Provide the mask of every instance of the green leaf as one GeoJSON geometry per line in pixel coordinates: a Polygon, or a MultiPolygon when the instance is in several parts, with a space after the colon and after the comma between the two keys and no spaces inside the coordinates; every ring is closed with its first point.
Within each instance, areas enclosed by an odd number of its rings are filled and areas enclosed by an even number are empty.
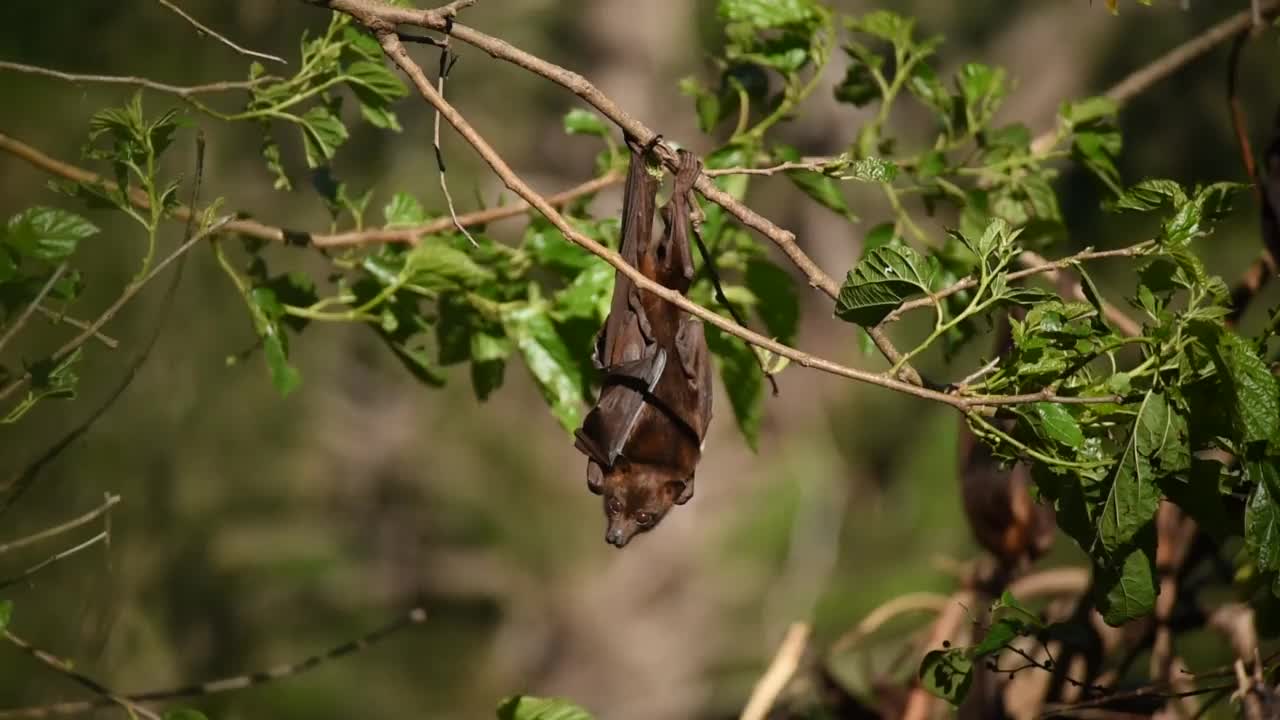
{"type": "Polygon", "coordinates": [[[439,237],[430,237],[412,248],[405,257],[404,273],[411,284],[431,290],[459,287],[464,288],[474,288],[492,280],[494,276],[492,271],[479,265],[466,253],[454,247],[439,237]]]}
{"type": "Polygon", "coordinates": [[[282,396],[287,396],[299,387],[301,383],[301,375],[297,369],[288,363],[287,343],[280,327],[273,324],[268,329],[263,337],[264,349],[264,354],[273,384],[282,396]]]}
{"type": "Polygon", "coordinates": [[[13,249],[20,257],[50,262],[58,262],[67,258],[75,251],[79,241],[98,233],[99,229],[87,220],[77,214],[55,208],[36,206],[22,211],[9,219],[4,233],[0,238],[0,244],[13,249]]]}
{"type": "Polygon", "coordinates": [[[882,183],[890,183],[895,179],[898,173],[898,166],[890,161],[875,157],[866,157],[851,162],[847,165],[841,167],[838,176],[842,179],[852,179],[865,182],[882,183]]]}
{"type": "MultiPolygon", "coordinates": [[[[820,204],[852,221],[856,221],[856,216],[850,211],[838,185],[833,178],[812,170],[790,170],[785,173],[796,186],[820,204]]],[[[775,147],[775,156],[779,161],[795,162],[800,160],[800,154],[794,148],[787,146],[775,147]]]]}
{"type": "Polygon", "coordinates": [[[878,57],[868,57],[850,52],[851,61],[841,82],[835,86],[833,93],[836,100],[842,103],[850,104],[856,107],[862,107],[873,101],[880,99],[882,94],[881,86],[877,83],[867,59],[874,63],[878,67],[880,63],[878,57]]]}
{"type": "Polygon", "coordinates": [[[4,631],[10,624],[12,617],[14,606],[12,600],[0,600],[0,631],[4,631]]]}
{"type": "Polygon", "coordinates": [[[848,24],[851,29],[860,31],[881,39],[897,47],[905,47],[910,44],[915,22],[914,18],[908,18],[887,10],[874,10],[858,18],[851,19],[848,24]]]}
{"type": "Polygon", "coordinates": [[[348,130],[334,111],[325,105],[317,105],[308,110],[300,119],[303,131],[305,153],[308,166],[314,168],[322,166],[334,157],[338,147],[349,138],[348,130]]]}
{"type": "Polygon", "coordinates": [[[268,171],[274,176],[273,189],[278,190],[292,190],[292,184],[284,168],[280,148],[270,131],[269,126],[263,126],[262,131],[262,143],[260,149],[261,155],[267,166],[268,171]]]}
{"type": "Polygon", "coordinates": [[[934,650],[926,654],[920,666],[919,675],[922,687],[931,694],[958,706],[965,698],[971,686],[973,678],[973,662],[965,648],[951,648],[944,650],[934,650]]]}
{"type": "Polygon", "coordinates": [[[598,259],[581,272],[564,288],[555,294],[555,314],[558,319],[573,317],[581,317],[602,320],[607,316],[616,274],[614,268],[598,259]]]}
{"type": "Polygon", "coordinates": [[[1151,541],[1138,547],[1127,548],[1112,567],[1100,567],[1095,570],[1095,603],[1105,622],[1109,625],[1116,627],[1146,615],[1153,609],[1156,595],[1154,558],[1154,531],[1150,531],[1151,541]]]}
{"type": "Polygon", "coordinates": [[[1115,128],[1100,122],[1090,122],[1077,127],[1072,139],[1072,153],[1074,158],[1083,164],[1114,193],[1119,195],[1122,191],[1120,174],[1115,164],[1115,158],[1119,155],[1122,145],[1122,136],[1115,128]]]}
{"type": "Polygon", "coordinates": [[[1102,119],[1114,118],[1118,110],[1116,102],[1105,96],[1095,96],[1081,100],[1072,102],[1064,102],[1059,112],[1059,117],[1068,128],[1102,119]]]}
{"type": "Polygon", "coordinates": [[[817,20],[817,11],[812,0],[718,0],[718,14],[724,20],[731,23],[745,23],[756,29],[782,28],[794,25],[807,25],[817,20]]]}
{"type": "Polygon", "coordinates": [[[932,291],[935,281],[935,272],[921,256],[908,246],[885,245],[872,250],[850,271],[837,299],[835,314],[842,319],[867,327],[874,326],[911,296],[932,291]]]}
{"type": "Polygon", "coordinates": [[[583,379],[578,365],[554,326],[544,304],[514,303],[502,306],[502,321],[508,335],[515,343],[550,407],[553,414],[567,431],[575,430],[581,423],[584,399],[583,392],[583,379]]]}
{"type": "Polygon", "coordinates": [[[1230,391],[1231,413],[1235,429],[1246,443],[1263,441],[1280,435],[1280,390],[1266,363],[1260,358],[1248,342],[1230,331],[1220,333],[1218,345],[1214,354],[1215,360],[1224,376],[1224,385],[1230,391]]]}
{"type": "Polygon", "coordinates": [[[583,134],[601,137],[607,137],[609,133],[609,128],[601,117],[595,113],[575,107],[565,115],[563,121],[564,131],[568,134],[583,134]]]}
{"type": "Polygon", "coordinates": [[[1046,436],[1050,439],[1072,448],[1080,448],[1084,443],[1085,438],[1076,419],[1067,409],[1064,405],[1046,402],[1034,403],[1032,409],[1038,418],[1046,436]]]}
{"type": "Polygon", "coordinates": [[[1000,68],[995,68],[978,63],[966,63],[956,74],[956,86],[965,102],[966,116],[969,128],[975,130],[986,125],[1001,103],[1005,92],[1005,71],[1000,68]]]}
{"type": "Polygon", "coordinates": [[[1149,524],[1155,516],[1161,496],[1155,477],[1190,468],[1190,458],[1186,421],[1167,402],[1162,394],[1152,391],[1145,396],[1121,456],[1108,477],[1109,488],[1099,523],[1099,539],[1107,553],[1117,552],[1132,541],[1140,529],[1149,524]]]}
{"type": "Polygon", "coordinates": [[[774,263],[762,257],[752,257],[747,262],[745,277],[746,286],[758,300],[754,310],[764,323],[769,334],[784,344],[791,344],[794,340],[798,327],[800,310],[794,282],[790,274],[774,263]]]}
{"type": "Polygon", "coordinates": [[[389,228],[412,227],[420,226],[428,220],[422,205],[414,196],[404,192],[397,192],[384,209],[385,226],[389,228]]]}
{"type": "Polygon", "coordinates": [[[752,348],[740,340],[726,335],[716,328],[709,326],[704,326],[708,348],[713,354],[731,405],[737,425],[748,445],[753,451],[757,449],[759,432],[763,414],[764,382],[757,358],[752,348]]]}
{"type": "Polygon", "coordinates": [[[1245,542],[1250,554],[1262,572],[1280,570],[1280,471],[1273,457],[1264,460],[1250,461],[1246,465],[1249,478],[1257,483],[1249,496],[1245,510],[1244,527],[1245,542]]]}
{"type": "Polygon", "coordinates": [[[1148,179],[1133,185],[1108,203],[1108,209],[1145,212],[1160,208],[1167,204],[1178,208],[1188,203],[1189,199],[1180,184],[1173,180],[1161,179],[1148,179]]]}
{"type": "Polygon", "coordinates": [[[569,277],[573,277],[598,260],[583,249],[565,238],[561,232],[540,216],[530,221],[523,238],[523,249],[530,253],[539,264],[549,267],[569,277]]]}
{"type": "Polygon", "coordinates": [[[500,705],[497,711],[497,720],[593,720],[592,716],[582,708],[566,700],[555,698],[545,698],[517,695],[505,699],[500,705]]]}

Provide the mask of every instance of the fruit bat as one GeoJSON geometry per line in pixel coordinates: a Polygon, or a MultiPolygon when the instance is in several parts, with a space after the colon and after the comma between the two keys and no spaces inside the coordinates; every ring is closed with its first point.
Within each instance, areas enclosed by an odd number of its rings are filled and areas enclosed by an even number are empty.
{"type": "MultiPolygon", "coordinates": [[[[642,290],[618,271],[608,318],[596,339],[593,362],[604,376],[598,401],[575,434],[575,446],[587,456],[588,489],[602,497],[607,522],[606,541],[621,549],[636,534],[652,530],[674,505],[687,503],[694,493],[694,475],[711,415],[712,385],[710,360],[701,322],[663,299],[642,290]]],[[[659,182],[646,168],[645,157],[651,147],[638,148],[630,139],[631,161],[624,192],[620,255],[647,277],[684,295],[693,281],[694,271],[689,241],[691,189],[702,169],[694,155],[681,150],[671,198],[661,210],[664,228],[659,238],[653,238],[653,218],[659,182]]]]}

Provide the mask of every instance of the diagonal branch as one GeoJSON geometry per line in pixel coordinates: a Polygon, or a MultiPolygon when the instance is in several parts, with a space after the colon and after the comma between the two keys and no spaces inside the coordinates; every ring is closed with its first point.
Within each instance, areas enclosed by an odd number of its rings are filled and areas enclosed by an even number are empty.
{"type": "Polygon", "coordinates": [[[38,66],[0,60],[0,70],[6,70],[49,77],[75,83],[92,83],[146,88],[188,99],[194,95],[221,92],[232,90],[247,90],[260,84],[279,79],[273,76],[262,76],[248,81],[226,81],[190,86],[180,86],[163,83],[142,77],[70,73],[38,66]]]}
{"type": "Polygon", "coordinates": [[[155,702],[215,694],[256,686],[298,675],[320,665],[364,650],[393,634],[411,626],[423,623],[427,618],[426,610],[416,607],[396,620],[357,639],[352,640],[301,660],[263,670],[180,687],[91,700],[63,702],[22,708],[0,709],[0,718],[7,720],[44,718],[67,715],[81,715],[117,702],[116,698],[132,703],[155,702]]]}
{"type": "Polygon", "coordinates": [[[140,716],[149,720],[162,720],[158,714],[117,693],[95,680],[75,670],[71,663],[55,656],[50,653],[32,645],[8,630],[3,630],[3,637],[11,643],[45,665],[105,699],[103,705],[118,705],[133,715],[140,716]]]}
{"type": "Polygon", "coordinates": [[[283,64],[288,64],[285,60],[277,56],[247,49],[237,44],[233,41],[203,24],[168,0],[156,0],[162,5],[175,13],[192,25],[200,32],[213,38],[243,55],[276,62],[283,64]]]}
{"type": "MultiPolygon", "coordinates": [[[[397,25],[410,25],[445,33],[488,53],[492,57],[506,61],[560,85],[583,99],[639,143],[647,145],[659,135],[626,112],[582,75],[537,57],[502,40],[453,21],[454,12],[449,9],[423,10],[396,7],[377,0],[306,0],[311,4],[318,5],[348,14],[376,33],[393,33],[397,25]]],[[[746,227],[753,229],[773,242],[806,277],[810,285],[820,290],[832,299],[838,298],[840,283],[823,271],[798,245],[794,233],[780,227],[716,186],[712,178],[704,175],[699,177],[694,187],[707,200],[722,207],[746,227]]],[[[891,365],[897,365],[902,357],[888,336],[877,327],[868,331],[878,348],[891,365]]],[[[655,152],[667,167],[674,170],[679,166],[675,150],[661,142],[656,142],[655,152]]],[[[925,384],[915,369],[904,364],[899,374],[908,382],[917,385],[925,384]]]]}

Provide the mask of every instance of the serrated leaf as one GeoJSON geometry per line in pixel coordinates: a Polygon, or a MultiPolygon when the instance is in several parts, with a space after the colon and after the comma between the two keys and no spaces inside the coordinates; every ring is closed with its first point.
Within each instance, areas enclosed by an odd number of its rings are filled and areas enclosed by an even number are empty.
{"type": "Polygon", "coordinates": [[[571,432],[581,424],[582,408],[585,401],[582,390],[583,381],[579,367],[552,322],[544,304],[521,303],[504,305],[502,309],[502,321],[508,336],[514,341],[554,415],[565,429],[571,432]]]}
{"type": "Polygon", "coordinates": [[[1098,568],[1095,572],[1095,589],[1094,600],[1106,624],[1116,627],[1149,614],[1154,607],[1156,592],[1154,565],[1154,533],[1152,533],[1151,549],[1144,544],[1127,550],[1111,568],[1098,568]]]}
{"type": "Polygon", "coordinates": [[[817,13],[812,0],[718,0],[718,14],[724,20],[731,23],[745,23],[756,29],[782,28],[794,25],[805,25],[817,20],[817,13]]]}
{"type": "Polygon", "coordinates": [[[1244,442],[1249,443],[1266,440],[1280,435],[1280,390],[1266,363],[1260,358],[1250,344],[1232,332],[1226,331],[1220,334],[1215,358],[1224,376],[1224,385],[1229,390],[1233,423],[1244,442]]]}
{"type": "Polygon", "coordinates": [[[545,698],[517,695],[505,699],[500,705],[497,711],[497,720],[593,720],[592,716],[582,708],[566,700],[555,698],[545,698]]]}
{"type": "Polygon", "coordinates": [[[1250,494],[1245,509],[1244,528],[1245,544],[1261,572],[1280,570],[1280,495],[1276,494],[1280,486],[1280,470],[1276,467],[1274,459],[1249,461],[1247,468],[1249,478],[1257,483],[1250,494]]]}
{"type": "Polygon", "coordinates": [[[727,336],[718,329],[710,326],[704,326],[708,347],[714,358],[730,401],[736,423],[748,445],[753,451],[757,449],[759,432],[763,414],[764,382],[756,355],[750,347],[737,338],[727,336]]]}
{"type": "Polygon", "coordinates": [[[872,250],[850,271],[837,299],[835,314],[842,319],[867,327],[874,326],[911,296],[931,291],[935,282],[935,272],[921,256],[908,246],[885,245],[872,250]]]}
{"type": "Polygon", "coordinates": [[[1072,137],[1072,156],[1084,165],[1114,193],[1118,194],[1122,192],[1121,177],[1115,161],[1122,148],[1122,135],[1114,128],[1097,121],[1077,126],[1072,137]]]}
{"type": "Polygon", "coordinates": [[[1042,402],[1033,404],[1032,408],[1038,418],[1046,436],[1050,439],[1072,448],[1080,448],[1084,442],[1084,436],[1078,422],[1065,406],[1055,403],[1042,402]]]}
{"type": "Polygon", "coordinates": [[[404,271],[411,284],[431,290],[459,287],[464,288],[473,288],[492,280],[494,276],[492,271],[479,265],[466,253],[437,238],[428,238],[411,249],[405,257],[404,271]]]}
{"type": "Polygon", "coordinates": [[[890,161],[874,157],[868,157],[853,161],[839,170],[839,177],[843,179],[852,179],[865,182],[882,183],[890,183],[897,177],[898,171],[897,165],[890,161]]]}
{"type": "Polygon", "coordinates": [[[1131,542],[1139,530],[1151,522],[1155,516],[1161,496],[1155,476],[1190,467],[1190,459],[1185,421],[1167,402],[1161,393],[1147,392],[1140,406],[1132,429],[1118,461],[1108,476],[1108,490],[1099,522],[1098,537],[1107,553],[1113,553],[1131,542]]]}
{"type": "Polygon", "coordinates": [[[98,233],[99,229],[81,216],[61,209],[42,206],[35,206],[22,211],[9,219],[0,243],[16,252],[19,257],[50,262],[58,262],[67,258],[76,250],[79,241],[98,233]]]}
{"type": "Polygon", "coordinates": [[[919,672],[920,684],[927,692],[957,706],[964,700],[971,686],[973,678],[973,662],[964,648],[951,648],[944,650],[933,650],[926,654],[922,661],[919,672]]]}
{"type": "Polygon", "coordinates": [[[386,104],[407,96],[409,91],[402,81],[381,61],[360,60],[349,65],[346,69],[346,73],[349,77],[349,82],[359,87],[354,89],[363,88],[374,94],[386,104]]]}
{"type": "Polygon", "coordinates": [[[1168,205],[1178,207],[1186,204],[1189,199],[1180,184],[1173,180],[1161,179],[1146,179],[1132,186],[1107,204],[1110,209],[1146,212],[1168,205]]]}
{"type": "Polygon", "coordinates": [[[604,120],[598,114],[579,108],[573,108],[563,117],[563,126],[566,134],[582,134],[600,137],[608,137],[609,129],[604,120]]]}
{"type": "Polygon", "coordinates": [[[405,192],[397,192],[384,208],[385,226],[389,228],[415,227],[424,224],[427,219],[423,206],[417,198],[405,192]]]}
{"type": "Polygon", "coordinates": [[[312,168],[320,167],[333,158],[337,150],[349,137],[348,130],[337,115],[327,106],[318,105],[311,108],[300,118],[303,132],[305,153],[308,166],[312,168]]]}

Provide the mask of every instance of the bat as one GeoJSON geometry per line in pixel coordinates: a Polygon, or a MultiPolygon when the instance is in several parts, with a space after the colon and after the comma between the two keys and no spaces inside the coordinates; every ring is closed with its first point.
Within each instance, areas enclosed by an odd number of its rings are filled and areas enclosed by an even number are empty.
{"type": "MultiPolygon", "coordinates": [[[[595,343],[594,365],[603,373],[602,389],[596,404],[575,434],[575,446],[588,457],[587,480],[590,491],[602,496],[607,523],[606,541],[621,549],[634,535],[652,530],[674,505],[687,503],[693,496],[695,471],[711,416],[712,384],[710,359],[701,322],[659,297],[644,292],[619,271],[608,317],[595,343]]],[[[681,150],[671,198],[661,210],[664,228],[660,238],[653,238],[653,216],[659,182],[644,165],[650,147],[638,148],[630,141],[631,163],[625,187],[620,252],[624,259],[653,281],[684,294],[692,282],[694,272],[689,241],[691,188],[702,170],[695,156],[681,150]]]]}

